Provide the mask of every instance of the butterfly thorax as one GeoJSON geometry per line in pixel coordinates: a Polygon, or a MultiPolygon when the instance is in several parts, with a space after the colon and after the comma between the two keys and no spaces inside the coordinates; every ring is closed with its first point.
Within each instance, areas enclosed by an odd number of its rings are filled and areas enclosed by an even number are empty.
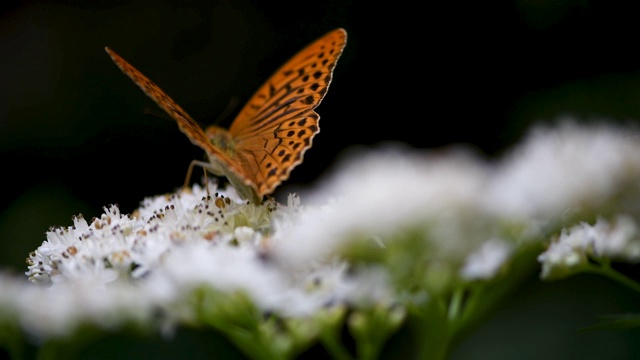
{"type": "Polygon", "coordinates": [[[216,147],[222,150],[228,154],[233,154],[235,151],[236,143],[231,135],[226,129],[213,125],[206,128],[206,134],[210,142],[216,147]]]}
{"type": "MultiPolygon", "coordinates": [[[[221,152],[226,158],[235,158],[236,148],[236,144],[231,134],[226,129],[213,125],[208,127],[207,127],[205,132],[208,140],[215,150],[221,152]]],[[[211,165],[210,169],[215,175],[226,176],[227,170],[225,172],[227,165],[220,161],[218,154],[210,153],[208,155],[211,165]]]]}

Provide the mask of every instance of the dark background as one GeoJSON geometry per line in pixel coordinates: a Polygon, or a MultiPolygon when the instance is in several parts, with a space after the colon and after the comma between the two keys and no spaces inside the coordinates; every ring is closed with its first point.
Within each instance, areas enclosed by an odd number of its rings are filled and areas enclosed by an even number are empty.
{"type": "MultiPolygon", "coordinates": [[[[204,155],[112,62],[103,49],[108,45],[157,83],[203,126],[216,122],[227,127],[236,113],[219,118],[231,103],[240,107],[277,67],[308,43],[332,29],[342,27],[348,31],[348,43],[334,73],[334,82],[319,108],[321,131],[302,163],[276,193],[277,200],[296,187],[312,187],[350,147],[400,141],[422,149],[464,143],[493,158],[516,142],[531,124],[572,113],[585,121],[606,117],[619,121],[640,119],[640,10],[629,2],[526,0],[484,2],[260,1],[15,1],[3,2],[0,15],[0,173],[2,187],[0,207],[0,269],[25,272],[24,258],[45,239],[44,233],[52,225],[70,226],[72,215],[81,213],[88,218],[102,214],[102,207],[117,202],[125,214],[133,211],[144,197],[169,192],[182,185],[189,162],[204,155]]],[[[541,334],[548,335],[550,329],[564,328],[563,336],[574,336],[562,351],[548,349],[547,357],[597,354],[591,348],[610,354],[623,348],[622,358],[639,352],[628,345],[638,338],[625,333],[599,341],[574,333],[575,328],[593,322],[597,314],[628,309],[629,296],[613,284],[603,289],[584,281],[584,296],[559,286],[534,283],[525,295],[515,298],[511,306],[522,310],[519,315],[542,326],[536,327],[500,312],[498,325],[488,325],[460,353],[462,358],[467,354],[491,354],[494,359],[507,350],[498,346],[492,354],[481,334],[491,334],[493,339],[509,336],[517,351],[541,334]],[[566,323],[554,313],[547,318],[519,303],[539,296],[578,320],[566,323]],[[573,300],[591,296],[598,301],[575,304],[573,300]],[[560,291],[544,297],[552,288],[560,291]]]]}

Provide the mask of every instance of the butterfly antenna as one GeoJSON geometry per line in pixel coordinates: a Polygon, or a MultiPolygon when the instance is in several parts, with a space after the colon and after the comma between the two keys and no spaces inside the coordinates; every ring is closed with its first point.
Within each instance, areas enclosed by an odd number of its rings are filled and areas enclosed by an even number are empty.
{"type": "Polygon", "coordinates": [[[143,110],[143,114],[145,115],[152,116],[152,117],[164,120],[173,120],[164,112],[158,111],[154,108],[149,107],[145,107],[143,110]]]}
{"type": "Polygon", "coordinates": [[[219,125],[222,121],[227,119],[233,112],[237,107],[239,103],[239,101],[238,97],[233,97],[229,99],[229,100],[226,107],[220,115],[215,119],[214,124],[215,125],[219,125]]]}

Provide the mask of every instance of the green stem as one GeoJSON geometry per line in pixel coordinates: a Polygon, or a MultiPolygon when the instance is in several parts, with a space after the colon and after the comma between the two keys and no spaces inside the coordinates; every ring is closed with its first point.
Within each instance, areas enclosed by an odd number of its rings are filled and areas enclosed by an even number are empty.
{"type": "Polygon", "coordinates": [[[460,310],[461,308],[464,295],[464,290],[459,288],[453,292],[451,300],[449,305],[448,312],[448,318],[451,322],[456,320],[460,314],[460,310]]]}
{"type": "Polygon", "coordinates": [[[471,285],[467,291],[467,297],[464,304],[463,308],[459,310],[459,315],[455,318],[453,323],[456,330],[461,327],[463,327],[466,323],[470,322],[470,319],[482,312],[482,301],[486,300],[484,296],[485,292],[485,288],[482,286],[471,285]]]}
{"type": "Polygon", "coordinates": [[[226,333],[229,339],[238,346],[238,348],[251,358],[256,359],[272,359],[274,360],[282,358],[282,354],[277,354],[272,346],[265,344],[264,340],[257,331],[248,331],[245,329],[241,329],[231,330],[227,329],[226,333]]]}
{"type": "Polygon", "coordinates": [[[608,262],[604,262],[598,265],[591,265],[586,267],[585,270],[586,273],[591,273],[601,275],[611,279],[623,285],[636,292],[640,293],[640,284],[632,279],[619,272],[612,268],[608,262]]]}
{"type": "MultiPolygon", "coordinates": [[[[453,347],[461,341],[492,315],[502,302],[506,300],[510,294],[525,283],[538,268],[536,258],[539,251],[539,245],[535,244],[529,244],[513,255],[509,271],[504,273],[501,278],[487,281],[480,281],[468,284],[467,288],[457,291],[465,295],[455,318],[449,318],[449,328],[450,346],[453,347]]],[[[455,293],[453,297],[460,296],[455,293]]]]}
{"type": "Polygon", "coordinates": [[[415,359],[424,359],[443,360],[448,358],[451,344],[451,340],[448,317],[448,308],[440,299],[434,298],[427,302],[426,306],[419,309],[419,313],[410,315],[408,319],[408,325],[411,331],[414,335],[415,359]]]}
{"type": "Polygon", "coordinates": [[[331,356],[332,359],[341,360],[353,360],[353,358],[349,352],[345,348],[342,342],[337,338],[338,332],[329,332],[323,331],[321,334],[321,342],[327,351],[331,356]]]}

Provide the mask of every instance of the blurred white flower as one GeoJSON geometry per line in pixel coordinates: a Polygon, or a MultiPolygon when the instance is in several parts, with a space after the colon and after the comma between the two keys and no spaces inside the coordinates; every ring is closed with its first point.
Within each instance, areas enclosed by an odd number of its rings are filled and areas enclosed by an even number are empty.
{"type": "Polygon", "coordinates": [[[533,219],[537,218],[559,220],[563,213],[574,208],[586,207],[592,210],[604,206],[622,191],[635,192],[634,199],[638,198],[637,180],[640,174],[640,138],[637,129],[605,123],[586,125],[580,125],[574,119],[561,119],[559,126],[538,126],[532,129],[524,141],[509,152],[496,169],[496,173],[488,190],[490,204],[501,217],[508,218],[533,219]]]}
{"type": "Polygon", "coordinates": [[[626,215],[619,215],[613,219],[613,224],[601,218],[597,221],[594,227],[598,235],[594,239],[594,255],[600,258],[609,258],[634,263],[640,261],[640,235],[637,222],[633,217],[626,215]]]}
{"type": "Polygon", "coordinates": [[[606,259],[611,260],[619,260],[634,263],[640,261],[640,235],[636,221],[628,215],[618,215],[612,222],[600,217],[594,225],[582,222],[567,229],[563,229],[561,233],[538,258],[542,265],[542,272],[541,277],[547,279],[558,278],[569,275],[588,263],[589,259],[598,260],[606,259]]]}
{"type": "Polygon", "coordinates": [[[433,251],[459,258],[465,256],[467,247],[482,236],[483,226],[477,227],[477,221],[484,221],[483,194],[488,178],[488,168],[468,151],[463,150],[434,154],[392,146],[361,153],[352,153],[322,186],[305,195],[306,201],[315,205],[284,221],[277,218],[274,222],[275,233],[272,242],[272,251],[281,259],[288,262],[302,264],[334,254],[340,247],[362,238],[377,239],[382,245],[391,238],[412,228],[420,228],[437,244],[433,251]]]}
{"type": "MultiPolygon", "coordinates": [[[[377,247],[387,249],[398,239],[406,240],[408,234],[422,238],[422,243],[411,243],[414,258],[404,257],[404,261],[423,261],[425,271],[434,268],[443,273],[454,272],[467,279],[492,277],[519,241],[545,238],[562,224],[566,215],[580,209],[591,215],[617,207],[630,208],[640,199],[637,185],[640,175],[640,138],[634,128],[607,124],[583,125],[564,119],[557,127],[535,127],[525,141],[493,164],[484,161],[464,147],[453,147],[440,151],[425,152],[395,145],[351,153],[342,162],[336,171],[317,188],[305,195],[307,202],[322,205],[306,208],[286,220],[275,219],[270,249],[276,258],[289,264],[304,264],[340,254],[343,249],[355,243],[368,242],[377,247]],[[502,238],[501,245],[493,241],[484,243],[489,238],[502,238]]],[[[580,256],[564,256],[565,261],[580,262],[580,256]]]]}
{"type": "Polygon", "coordinates": [[[558,278],[566,275],[588,263],[587,253],[591,250],[589,248],[593,243],[593,229],[587,224],[583,223],[568,230],[563,229],[557,240],[551,242],[546,251],[538,256],[538,261],[542,263],[542,269],[541,278],[558,278]]]}
{"type": "Polygon", "coordinates": [[[514,245],[504,240],[494,238],[483,243],[477,251],[470,254],[467,258],[461,270],[461,277],[468,280],[485,280],[493,278],[497,274],[501,267],[505,264],[512,252],[514,245]]]}
{"type": "Polygon", "coordinates": [[[74,284],[67,282],[57,283],[50,287],[45,287],[19,280],[13,277],[0,275],[0,323],[15,325],[36,339],[44,340],[50,338],[71,336],[80,326],[91,324],[106,329],[115,329],[134,324],[149,327],[156,323],[157,317],[155,299],[150,296],[144,296],[139,287],[124,283],[116,283],[105,286],[95,283],[91,284],[84,282],[74,284]]]}

